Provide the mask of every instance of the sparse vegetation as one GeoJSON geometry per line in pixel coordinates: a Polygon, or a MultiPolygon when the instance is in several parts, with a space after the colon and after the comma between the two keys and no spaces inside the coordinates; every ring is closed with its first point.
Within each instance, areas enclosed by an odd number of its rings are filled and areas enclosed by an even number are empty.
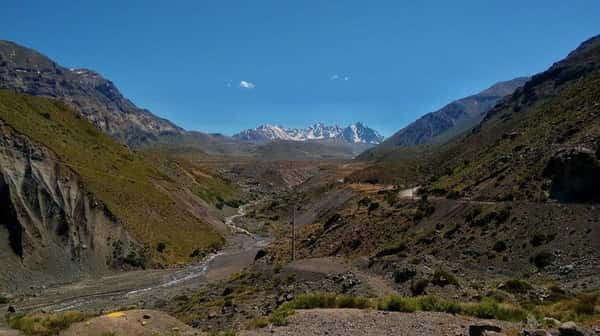
{"type": "Polygon", "coordinates": [[[383,310],[404,312],[425,311],[430,311],[443,312],[453,314],[460,314],[482,318],[492,318],[501,320],[518,321],[524,320],[527,316],[527,312],[521,308],[505,304],[501,304],[492,299],[486,298],[478,303],[459,303],[446,300],[433,296],[424,296],[412,298],[404,298],[397,296],[393,296],[380,300],[378,305],[378,309],[383,310]]]}
{"type": "Polygon", "coordinates": [[[536,316],[546,316],[555,318],[562,321],[566,321],[571,320],[575,321],[596,320],[600,319],[600,291],[583,293],[573,298],[567,298],[547,304],[541,304],[534,307],[533,311],[536,316]]]}
{"type": "Polygon", "coordinates": [[[391,296],[384,299],[379,302],[378,307],[379,310],[391,311],[402,312],[413,312],[417,310],[418,306],[415,300],[399,297],[401,296],[391,296]]]}
{"type": "Polygon", "coordinates": [[[432,280],[431,279],[432,284],[442,287],[443,287],[447,285],[453,285],[457,287],[459,287],[460,286],[458,281],[454,275],[449,272],[440,269],[435,271],[432,280]]]}
{"type": "Polygon", "coordinates": [[[427,217],[431,215],[435,210],[435,209],[434,205],[430,202],[429,201],[426,195],[423,195],[420,200],[416,211],[414,215],[413,214],[413,219],[416,223],[427,217]]]}
{"type": "Polygon", "coordinates": [[[105,205],[111,213],[121,220],[137,240],[149,248],[150,258],[159,263],[172,263],[180,261],[187,261],[192,251],[197,248],[209,249],[223,244],[223,238],[207,224],[190,214],[184,205],[176,202],[166,191],[162,191],[159,186],[173,183],[172,179],[164,175],[157,167],[160,161],[130,150],[97,129],[59,101],[0,90],[0,118],[21,134],[28,136],[32,141],[43,144],[56,153],[65,166],[77,172],[82,178],[86,188],[105,205]],[[155,248],[160,241],[173,242],[164,253],[159,253],[155,248]]]}
{"type": "Polygon", "coordinates": [[[546,267],[552,264],[555,258],[553,254],[549,252],[545,251],[542,251],[531,258],[531,262],[537,267],[541,269],[546,267]]]}
{"type": "Polygon", "coordinates": [[[395,255],[406,250],[407,249],[407,245],[405,241],[401,241],[401,242],[391,245],[388,247],[384,248],[375,255],[375,257],[382,257],[391,255],[395,255]]]}
{"type": "Polygon", "coordinates": [[[521,321],[527,319],[527,313],[524,309],[507,304],[500,303],[490,298],[484,298],[481,302],[477,303],[461,304],[461,313],[467,315],[482,318],[503,320],[514,321],[521,321]]]}
{"type": "Polygon", "coordinates": [[[424,294],[426,289],[429,284],[429,280],[427,279],[419,279],[417,280],[412,282],[411,285],[411,291],[414,296],[416,296],[424,294]]]}
{"type": "Polygon", "coordinates": [[[19,316],[9,317],[7,321],[10,327],[22,331],[25,335],[38,336],[52,336],[56,335],[61,331],[66,329],[74,323],[84,321],[92,316],[78,312],[70,311],[70,312],[46,314],[23,315],[19,316]]]}
{"type": "Polygon", "coordinates": [[[507,245],[505,241],[501,240],[495,242],[492,248],[494,251],[499,253],[503,252],[507,250],[507,245]]]}
{"type": "Polygon", "coordinates": [[[516,279],[513,279],[506,281],[502,287],[502,289],[510,293],[515,294],[524,294],[528,292],[528,291],[532,289],[532,286],[528,283],[524,281],[516,279]]]}

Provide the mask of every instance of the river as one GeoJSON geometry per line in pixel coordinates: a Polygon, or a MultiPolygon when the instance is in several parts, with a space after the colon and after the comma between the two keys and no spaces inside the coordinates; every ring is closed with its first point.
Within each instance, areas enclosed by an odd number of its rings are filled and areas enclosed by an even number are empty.
{"type": "Polygon", "coordinates": [[[89,279],[74,283],[48,288],[39,296],[25,298],[13,305],[21,312],[38,311],[57,312],[70,310],[93,311],[112,309],[131,305],[142,306],[152,306],[181,293],[194,291],[207,281],[226,279],[230,274],[240,271],[252,263],[259,248],[265,246],[267,241],[243,228],[236,225],[236,221],[246,215],[247,209],[256,203],[249,203],[239,207],[237,213],[226,218],[224,222],[231,230],[233,234],[229,239],[232,244],[220,252],[209,255],[201,261],[182,268],[139,270],[118,273],[95,279],[89,279]]]}

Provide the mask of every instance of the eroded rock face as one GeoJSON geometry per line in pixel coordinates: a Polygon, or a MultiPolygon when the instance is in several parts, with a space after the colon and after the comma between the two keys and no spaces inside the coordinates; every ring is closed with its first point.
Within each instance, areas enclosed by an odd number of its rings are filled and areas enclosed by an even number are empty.
{"type": "Polygon", "coordinates": [[[2,268],[0,275],[0,290],[17,293],[27,291],[56,282],[70,281],[89,275],[104,273],[121,261],[133,247],[132,242],[122,226],[95,197],[86,191],[79,176],[71,169],[63,164],[57,156],[46,148],[31,141],[0,121],[0,264],[2,268]]]}
{"type": "Polygon", "coordinates": [[[563,149],[555,153],[548,163],[544,171],[544,176],[552,179],[552,183],[550,193],[551,197],[558,200],[568,202],[591,202],[600,201],[600,166],[597,154],[594,150],[579,145],[578,147],[563,149]]]}

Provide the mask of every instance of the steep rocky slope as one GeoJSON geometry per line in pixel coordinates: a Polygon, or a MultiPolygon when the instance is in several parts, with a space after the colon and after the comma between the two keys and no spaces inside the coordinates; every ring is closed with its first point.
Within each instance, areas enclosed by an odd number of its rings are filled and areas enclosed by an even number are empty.
{"type": "Polygon", "coordinates": [[[437,194],[455,194],[494,200],[521,200],[544,201],[551,199],[570,202],[598,202],[598,185],[600,138],[600,37],[595,37],[585,42],[565,59],[555,64],[548,70],[535,76],[513,95],[492,109],[480,125],[464,138],[447,145],[429,163],[434,173],[426,189],[437,194]]]}
{"type": "Polygon", "coordinates": [[[147,110],[139,108],[121,94],[114,84],[96,72],[86,69],[71,69],[60,66],[47,57],[35,51],[9,41],[0,41],[0,88],[13,90],[33,95],[51,97],[61,99],[88,119],[93,125],[124,143],[135,146],[154,141],[162,134],[177,133],[184,133],[182,129],[167,120],[157,117],[147,110]]]}
{"type": "Polygon", "coordinates": [[[0,260],[3,270],[0,275],[0,288],[12,292],[26,289],[29,284],[38,287],[49,283],[75,280],[85,275],[102,273],[113,267],[121,265],[131,252],[136,253],[139,246],[135,246],[127,232],[105,205],[85,188],[79,175],[70,168],[58,163],[60,159],[49,149],[16,132],[4,122],[0,121],[0,247],[0,260]]]}
{"type": "Polygon", "coordinates": [[[6,243],[1,246],[2,255],[14,272],[4,273],[0,283],[10,284],[12,279],[20,279],[25,283],[42,279],[66,280],[120,266],[133,267],[163,265],[192,260],[222,245],[223,237],[214,229],[220,222],[213,207],[217,199],[223,202],[233,195],[226,183],[202,170],[155,153],[151,155],[136,153],[102,133],[65,105],[58,101],[0,90],[0,119],[2,123],[2,138],[0,143],[3,205],[1,234],[6,243]]]}

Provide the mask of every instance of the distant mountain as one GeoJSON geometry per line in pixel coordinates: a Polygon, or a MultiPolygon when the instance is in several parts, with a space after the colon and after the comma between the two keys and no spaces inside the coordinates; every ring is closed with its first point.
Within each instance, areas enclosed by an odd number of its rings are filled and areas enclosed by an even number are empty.
{"type": "Polygon", "coordinates": [[[153,141],[162,134],[184,134],[184,130],[167,120],[156,116],[149,111],[138,107],[122,95],[112,82],[102,77],[99,73],[86,69],[71,69],[60,66],[52,60],[36,51],[19,45],[13,42],[0,40],[0,89],[10,89],[18,92],[61,99],[90,121],[96,127],[120,141],[132,146],[136,146],[153,141]]]}
{"type": "Polygon", "coordinates": [[[511,80],[497,83],[485,90],[474,95],[454,101],[436,111],[427,114],[399,131],[386,140],[384,145],[409,146],[433,142],[438,138],[447,133],[451,133],[456,134],[473,126],[480,122],[486,113],[502,98],[513,93],[518,88],[524,85],[530,79],[527,77],[522,77],[511,80]]]}
{"type": "MultiPolygon", "coordinates": [[[[502,101],[486,114],[484,120],[463,138],[455,140],[434,156],[429,164],[433,169],[432,179],[422,188],[436,194],[465,195],[474,199],[501,200],[524,200],[543,202],[551,199],[563,202],[600,203],[600,121],[600,34],[584,42],[564,59],[555,63],[547,70],[534,76],[524,86],[502,101]]],[[[566,225],[561,220],[560,227],[566,225]]]]}
{"type": "Polygon", "coordinates": [[[337,125],[326,125],[322,123],[317,123],[307,128],[300,129],[290,128],[286,128],[282,126],[266,124],[253,129],[245,130],[233,136],[235,138],[241,140],[255,142],[286,141],[334,140],[341,140],[350,144],[366,144],[375,145],[381,143],[384,138],[376,131],[359,122],[343,128],[337,125]]]}

